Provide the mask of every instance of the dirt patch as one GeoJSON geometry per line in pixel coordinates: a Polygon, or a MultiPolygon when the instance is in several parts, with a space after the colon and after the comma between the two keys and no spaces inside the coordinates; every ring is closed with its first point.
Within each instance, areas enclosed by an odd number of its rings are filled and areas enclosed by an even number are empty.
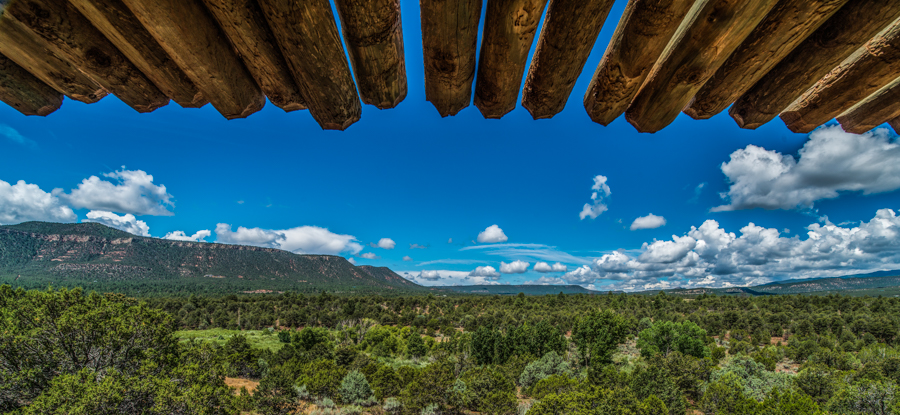
{"type": "Polygon", "coordinates": [[[255,391],[260,382],[247,379],[239,378],[234,378],[226,377],[225,380],[226,385],[235,389],[235,394],[238,394],[241,388],[244,387],[252,394],[255,391]]]}

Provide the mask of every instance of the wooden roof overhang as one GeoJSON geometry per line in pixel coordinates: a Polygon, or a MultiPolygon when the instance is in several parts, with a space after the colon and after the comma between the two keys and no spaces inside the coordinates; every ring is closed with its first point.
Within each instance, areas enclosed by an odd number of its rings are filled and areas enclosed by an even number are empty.
{"type": "MultiPolygon", "coordinates": [[[[266,99],[286,111],[308,110],[322,128],[343,130],[360,119],[362,103],[385,109],[396,107],[408,94],[399,0],[334,0],[335,17],[329,0],[0,0],[0,99],[23,114],[46,116],[59,108],[64,97],[91,104],[111,93],[138,112],[150,112],[173,101],[188,109],[210,104],[227,119],[246,117],[262,108],[266,99]]],[[[793,132],[808,132],[836,117],[846,131],[861,133],[883,123],[900,126],[900,0],[630,0],[584,96],[584,107],[590,119],[605,126],[622,115],[639,131],[653,133],[666,127],[682,112],[701,120],[730,108],[730,114],[741,128],[756,128],[779,116],[793,132]]],[[[454,115],[473,102],[485,118],[500,118],[515,108],[519,100],[535,119],[552,117],[564,109],[615,0],[486,0],[420,0],[426,98],[442,116],[454,115]],[[528,54],[538,33],[534,55],[526,72],[528,54]],[[479,33],[483,6],[486,10],[483,30],[479,33]]]]}

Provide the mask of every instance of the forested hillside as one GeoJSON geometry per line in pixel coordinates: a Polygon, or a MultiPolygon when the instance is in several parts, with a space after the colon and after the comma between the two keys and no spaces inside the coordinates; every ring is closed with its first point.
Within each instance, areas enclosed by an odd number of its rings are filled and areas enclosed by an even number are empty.
{"type": "Polygon", "coordinates": [[[228,294],[252,291],[267,292],[293,291],[310,293],[325,290],[345,292],[372,292],[413,291],[424,289],[385,268],[352,265],[343,257],[324,255],[299,255],[275,249],[199,242],[185,242],[139,237],[95,223],[69,224],[29,222],[11,226],[0,226],[0,282],[28,288],[44,288],[48,286],[84,286],[100,291],[112,291],[138,295],[172,295],[178,293],[228,294]]]}

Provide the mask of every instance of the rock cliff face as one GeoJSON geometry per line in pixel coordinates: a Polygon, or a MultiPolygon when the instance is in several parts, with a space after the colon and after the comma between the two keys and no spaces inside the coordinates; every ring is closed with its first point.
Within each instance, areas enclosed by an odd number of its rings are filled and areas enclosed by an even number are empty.
{"type": "Polygon", "coordinates": [[[131,285],[158,286],[167,284],[187,288],[191,285],[202,286],[205,291],[241,291],[265,289],[280,291],[398,291],[423,289],[384,267],[354,266],[342,257],[326,255],[299,255],[275,249],[223,244],[174,241],[136,236],[94,223],[64,224],[30,222],[11,226],[0,226],[0,281],[30,287],[95,284],[125,287],[131,285]]]}

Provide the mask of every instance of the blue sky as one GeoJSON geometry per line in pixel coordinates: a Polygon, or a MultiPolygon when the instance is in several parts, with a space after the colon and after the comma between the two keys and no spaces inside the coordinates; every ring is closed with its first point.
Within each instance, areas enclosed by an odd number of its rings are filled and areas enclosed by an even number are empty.
{"type": "MultiPolygon", "coordinates": [[[[552,119],[534,121],[521,106],[500,120],[484,120],[473,105],[455,117],[441,118],[424,96],[418,3],[410,0],[402,3],[409,95],[392,111],[364,105],[362,119],[344,132],[322,131],[306,111],[287,113],[270,104],[247,119],[226,121],[210,106],[186,110],[173,103],[150,114],[138,114],[111,95],[93,106],[66,99],[62,109],[46,118],[26,117],[0,104],[0,224],[27,220],[98,221],[159,238],[180,231],[207,241],[273,246],[298,252],[340,254],[360,264],[387,266],[422,284],[575,283],[599,289],[651,289],[669,286],[753,284],[773,280],[900,268],[899,218],[900,154],[893,132],[886,129],[855,137],[829,126],[808,135],[792,134],[778,119],[754,131],[740,130],[726,113],[701,122],[682,115],[670,126],[657,134],[639,134],[621,117],[607,127],[592,123],[583,110],[582,97],[626,3],[618,0],[564,111],[552,119]],[[663,227],[630,230],[633,220],[651,214],[665,218],[663,227]],[[578,216],[586,204],[606,207],[596,218],[578,216]],[[609,196],[600,188],[596,204],[591,198],[596,177],[604,176],[609,196]],[[507,238],[477,238],[492,224],[507,238]],[[536,272],[534,266],[545,261],[551,272],[536,272]]],[[[661,224],[659,219],[642,221],[648,226],[661,224]]]]}

